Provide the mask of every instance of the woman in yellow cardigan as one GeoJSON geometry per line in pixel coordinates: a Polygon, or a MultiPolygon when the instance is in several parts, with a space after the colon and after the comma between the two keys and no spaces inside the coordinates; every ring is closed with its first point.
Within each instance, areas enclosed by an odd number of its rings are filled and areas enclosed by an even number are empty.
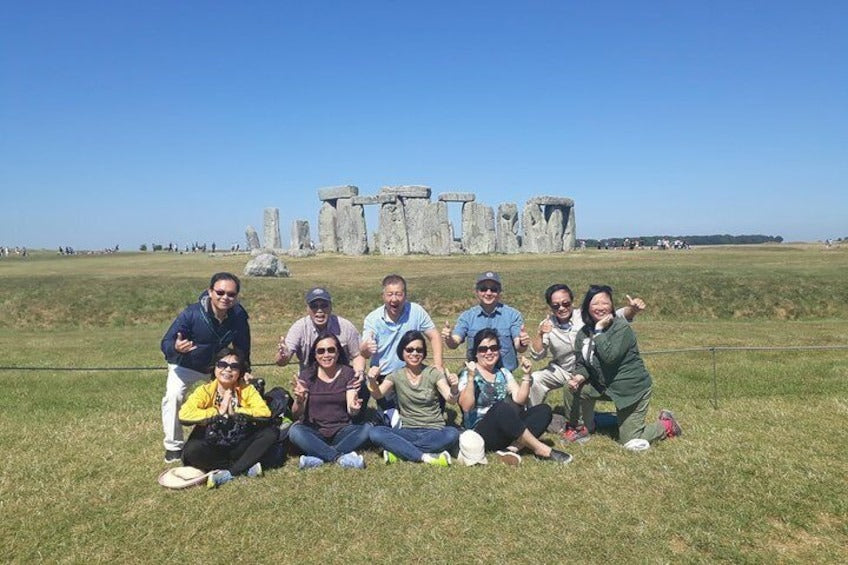
{"type": "Polygon", "coordinates": [[[183,447],[183,463],[206,471],[216,470],[208,477],[207,486],[211,489],[230,481],[235,476],[243,474],[254,477],[261,475],[262,471],[259,461],[279,435],[275,426],[257,427],[256,423],[260,423],[271,416],[270,409],[256,389],[244,381],[244,356],[238,349],[223,349],[216,355],[214,367],[214,380],[195,389],[181,407],[179,417],[182,424],[196,426],[183,447]]]}

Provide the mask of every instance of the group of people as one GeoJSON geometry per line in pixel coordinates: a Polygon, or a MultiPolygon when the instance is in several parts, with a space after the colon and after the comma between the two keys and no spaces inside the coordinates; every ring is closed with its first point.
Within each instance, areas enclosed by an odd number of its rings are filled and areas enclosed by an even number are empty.
{"type": "MultiPolygon", "coordinates": [[[[577,309],[572,290],[565,284],[553,284],[544,293],[549,312],[533,331],[527,331],[522,314],[501,301],[503,289],[499,274],[490,270],[477,276],[474,289],[478,303],[438,330],[424,307],[407,299],[407,282],[397,274],[382,279],[382,304],[365,317],[362,333],[348,320],[333,313],[331,294],[323,287],[312,288],[305,295],[306,315],[296,321],[278,343],[275,360],[281,366],[297,361],[300,369],[292,384],[288,440],[298,453],[301,470],[332,463],[347,468],[362,468],[366,465],[359,451],[370,444],[381,450],[386,464],[400,460],[448,467],[456,457],[465,464],[486,463],[485,451],[510,465],[520,464],[522,451],[532,453],[537,459],[561,464],[571,462],[572,456],[539,440],[552,423],[553,411],[545,401],[549,391],[562,387],[565,421],[558,433],[563,444],[588,441],[595,429],[594,406],[598,400],[611,400],[615,404],[619,442],[628,449],[643,450],[652,442],[682,434],[672,412],[661,410],[656,421],[646,422],[653,382],[643,363],[630,322],[646,306],[641,299],[627,296],[627,304],[616,311],[610,286],[592,285],[577,309]],[[466,343],[466,361],[457,374],[444,364],[444,347],[455,349],[466,343]],[[462,414],[462,429],[446,422],[446,405],[457,405],[462,414]],[[533,372],[533,361],[548,360],[545,367],[533,372]],[[377,407],[368,408],[372,396],[377,407]]],[[[278,438],[278,427],[270,424],[271,409],[250,381],[250,331],[247,311],[239,304],[240,280],[232,273],[216,273],[196,303],[187,307],[171,325],[160,343],[168,365],[166,392],[162,401],[165,459],[209,471],[208,487],[218,486],[241,474],[262,475],[261,459],[278,438]],[[183,443],[182,424],[196,426],[183,443]],[[187,396],[191,384],[206,381],[187,396]]]]}

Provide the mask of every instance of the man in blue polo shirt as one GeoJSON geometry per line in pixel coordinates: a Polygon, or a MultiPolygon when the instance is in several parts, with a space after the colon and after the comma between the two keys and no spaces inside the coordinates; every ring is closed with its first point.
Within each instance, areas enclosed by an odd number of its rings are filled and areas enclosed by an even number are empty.
{"type": "Polygon", "coordinates": [[[506,369],[513,371],[518,367],[517,353],[524,353],[530,342],[530,335],[525,331],[523,316],[515,309],[500,302],[502,288],[500,276],[496,272],[488,271],[477,276],[475,291],[479,303],[461,314],[452,330],[448,321],[441,330],[441,334],[447,346],[453,350],[466,340],[470,351],[476,333],[483,329],[495,329],[499,336],[501,361],[506,369]]]}

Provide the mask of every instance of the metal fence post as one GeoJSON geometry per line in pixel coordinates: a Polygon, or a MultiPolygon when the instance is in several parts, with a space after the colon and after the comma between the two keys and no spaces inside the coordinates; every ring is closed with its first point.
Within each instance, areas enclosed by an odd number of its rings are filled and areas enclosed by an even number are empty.
{"type": "Polygon", "coordinates": [[[712,372],[713,394],[713,408],[717,410],[718,408],[717,378],[716,367],[716,347],[710,347],[712,358],[712,372]]]}

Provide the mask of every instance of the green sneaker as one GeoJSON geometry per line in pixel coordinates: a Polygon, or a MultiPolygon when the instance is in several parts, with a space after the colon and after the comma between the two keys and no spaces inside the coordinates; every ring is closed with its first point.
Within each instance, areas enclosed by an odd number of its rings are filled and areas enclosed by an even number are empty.
{"type": "Polygon", "coordinates": [[[442,451],[438,456],[433,457],[429,463],[429,464],[441,467],[449,467],[452,462],[450,454],[446,451],[442,451]]]}
{"type": "Polygon", "coordinates": [[[383,453],[383,458],[386,464],[393,464],[398,462],[399,460],[397,456],[393,453],[386,450],[384,450],[383,453]]]}

